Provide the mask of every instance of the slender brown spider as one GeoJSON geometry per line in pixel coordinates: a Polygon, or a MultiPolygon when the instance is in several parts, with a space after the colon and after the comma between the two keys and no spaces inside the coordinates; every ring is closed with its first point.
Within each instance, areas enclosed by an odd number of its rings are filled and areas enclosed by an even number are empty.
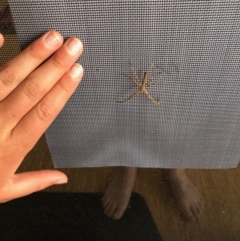
{"type": "Polygon", "coordinates": [[[132,70],[134,74],[134,78],[130,76],[126,75],[128,78],[132,79],[135,84],[139,87],[136,92],[135,92],[130,96],[127,98],[121,101],[117,101],[117,103],[123,103],[130,100],[140,93],[144,93],[153,104],[158,105],[160,104],[160,101],[158,101],[154,100],[152,96],[148,93],[147,88],[148,87],[152,85],[154,85],[158,83],[161,79],[161,77],[155,81],[153,81],[154,71],[154,66],[152,63],[152,68],[151,77],[148,81],[147,74],[147,72],[144,72],[144,76],[142,81],[140,81],[137,74],[135,69],[134,68],[132,63],[130,61],[131,70],[132,70]]]}

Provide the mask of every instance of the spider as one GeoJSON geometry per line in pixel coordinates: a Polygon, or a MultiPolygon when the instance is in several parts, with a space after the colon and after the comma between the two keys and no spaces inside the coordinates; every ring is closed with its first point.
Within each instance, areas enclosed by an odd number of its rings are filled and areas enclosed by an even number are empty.
{"type": "Polygon", "coordinates": [[[150,65],[152,66],[151,78],[148,80],[147,76],[147,72],[144,72],[144,76],[142,81],[140,81],[132,63],[133,62],[130,62],[131,70],[133,71],[135,78],[132,77],[125,74],[128,78],[132,79],[135,84],[140,87],[134,92],[134,93],[127,98],[121,101],[117,101],[117,103],[123,103],[130,100],[140,93],[144,93],[153,104],[158,105],[160,104],[160,101],[158,101],[154,100],[152,96],[148,93],[147,88],[148,87],[152,85],[154,85],[158,83],[161,79],[161,77],[155,81],[153,81],[154,71],[154,64],[150,65]]]}

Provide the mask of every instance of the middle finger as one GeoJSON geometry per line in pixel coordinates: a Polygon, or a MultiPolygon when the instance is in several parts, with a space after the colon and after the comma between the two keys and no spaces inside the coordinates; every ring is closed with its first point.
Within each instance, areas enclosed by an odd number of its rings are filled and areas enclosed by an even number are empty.
{"type": "Polygon", "coordinates": [[[1,104],[1,109],[5,113],[3,122],[8,124],[7,126],[10,130],[14,128],[22,117],[40,101],[51,89],[56,83],[70,68],[78,58],[82,51],[82,43],[76,38],[69,38],[65,43],[50,59],[36,70],[29,75],[26,80],[21,83],[14,92],[11,93],[1,104]]]}

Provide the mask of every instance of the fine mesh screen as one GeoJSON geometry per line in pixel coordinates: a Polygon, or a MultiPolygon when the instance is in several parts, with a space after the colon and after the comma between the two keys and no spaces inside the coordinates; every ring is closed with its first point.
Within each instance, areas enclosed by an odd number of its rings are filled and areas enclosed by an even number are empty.
{"type": "Polygon", "coordinates": [[[0,49],[0,66],[7,62],[15,56],[20,52],[20,49],[18,41],[16,35],[12,18],[7,0],[1,0],[0,3],[0,32],[4,35],[5,41],[4,45],[0,49]]]}
{"type": "Polygon", "coordinates": [[[225,168],[236,167],[239,161],[240,147],[240,97],[239,93],[240,51],[240,20],[239,1],[180,1],[174,0],[104,1],[28,0],[23,1],[9,0],[10,6],[19,40],[22,48],[49,29],[55,29],[61,32],[65,38],[73,35],[79,37],[83,42],[85,49],[80,61],[85,70],[83,81],[64,109],[46,133],[48,144],[56,167],[127,166],[171,168],[225,168]],[[125,103],[116,102],[125,99],[139,88],[133,80],[138,75],[141,82],[145,71],[150,79],[153,72],[155,81],[161,77],[161,81],[147,88],[150,95],[157,101],[161,101],[159,106],[154,105],[145,94],[141,93],[125,103]],[[131,69],[130,60],[137,74],[131,69]]]}

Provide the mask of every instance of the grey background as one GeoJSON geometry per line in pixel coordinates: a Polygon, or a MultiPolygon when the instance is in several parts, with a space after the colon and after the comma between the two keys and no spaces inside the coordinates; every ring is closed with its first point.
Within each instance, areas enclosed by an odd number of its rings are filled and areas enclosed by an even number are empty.
{"type": "Polygon", "coordinates": [[[23,48],[47,30],[52,29],[59,30],[65,38],[73,35],[79,37],[83,42],[85,49],[80,61],[85,70],[84,79],[64,109],[46,133],[48,144],[56,167],[129,166],[171,168],[227,168],[236,167],[239,161],[240,132],[239,55],[240,30],[239,1],[70,1],[33,1],[27,0],[23,2],[9,0],[20,43],[23,48]],[[123,74],[133,75],[129,66],[131,59],[141,80],[144,72],[151,72],[151,64],[155,64],[155,78],[162,76],[161,83],[148,88],[149,93],[156,99],[161,101],[161,105],[156,107],[142,94],[123,104],[115,103],[136,91],[137,86],[123,74]]]}

